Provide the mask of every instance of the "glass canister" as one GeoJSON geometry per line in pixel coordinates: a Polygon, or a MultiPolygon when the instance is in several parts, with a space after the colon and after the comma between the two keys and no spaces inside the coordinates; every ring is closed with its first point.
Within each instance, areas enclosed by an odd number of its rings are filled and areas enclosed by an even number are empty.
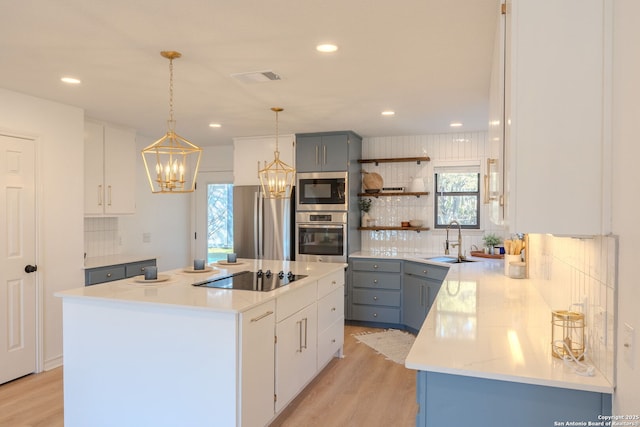
{"type": "Polygon", "coordinates": [[[573,356],[576,360],[583,360],[585,347],[585,323],[584,314],[576,312],[564,310],[556,310],[552,312],[552,343],[552,356],[562,359],[573,356]]]}

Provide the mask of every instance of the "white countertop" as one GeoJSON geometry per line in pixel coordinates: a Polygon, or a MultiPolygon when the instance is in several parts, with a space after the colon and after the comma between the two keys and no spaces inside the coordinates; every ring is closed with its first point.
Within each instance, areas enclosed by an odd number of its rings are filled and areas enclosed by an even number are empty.
{"type": "MultiPolygon", "coordinates": [[[[503,261],[477,258],[478,262],[450,264],[450,270],[405,362],[407,368],[418,370],[580,390],[613,394],[614,387],[596,368],[594,377],[579,376],[560,360],[551,355],[551,309],[543,299],[530,279],[512,279],[504,275],[503,261]]],[[[359,252],[353,257],[401,259],[414,261],[431,262],[423,259],[434,254],[411,254],[371,253],[359,252]]]]}
{"type": "Polygon", "coordinates": [[[95,257],[87,257],[84,261],[84,268],[86,269],[102,267],[148,260],[157,258],[154,256],[132,255],[130,254],[116,254],[114,255],[103,256],[95,257]]]}
{"type": "Polygon", "coordinates": [[[237,259],[238,263],[233,266],[211,265],[215,270],[204,273],[190,273],[185,271],[190,267],[158,273],[169,277],[167,281],[152,283],[140,283],[141,276],[95,285],[58,292],[54,295],[64,298],[78,298],[127,303],[164,304],[171,306],[230,312],[242,312],[285,293],[306,285],[326,275],[345,268],[347,264],[237,259]],[[264,292],[196,287],[192,286],[193,283],[201,282],[210,278],[244,270],[255,271],[259,269],[265,271],[269,269],[274,272],[282,270],[286,272],[290,271],[296,274],[304,274],[309,276],[270,292],[264,292]]]}

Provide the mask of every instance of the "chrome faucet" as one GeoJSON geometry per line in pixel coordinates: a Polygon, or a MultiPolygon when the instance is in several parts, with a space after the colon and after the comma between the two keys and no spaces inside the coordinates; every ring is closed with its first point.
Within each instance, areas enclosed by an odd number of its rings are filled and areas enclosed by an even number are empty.
{"type": "Polygon", "coordinates": [[[458,261],[462,261],[465,257],[462,253],[462,243],[461,226],[457,220],[452,220],[447,227],[446,230],[445,255],[449,255],[449,246],[456,247],[458,248],[458,253],[457,257],[458,261]],[[452,225],[458,225],[458,238],[457,243],[449,243],[449,230],[452,225]]]}

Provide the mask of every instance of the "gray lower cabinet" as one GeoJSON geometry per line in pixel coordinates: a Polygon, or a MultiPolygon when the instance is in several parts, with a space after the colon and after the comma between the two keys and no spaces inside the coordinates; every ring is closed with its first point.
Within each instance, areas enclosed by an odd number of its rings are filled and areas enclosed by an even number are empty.
{"type": "Polygon", "coordinates": [[[136,276],[143,275],[146,267],[156,265],[156,259],[149,259],[141,261],[93,268],[85,269],[85,286],[88,286],[122,279],[136,276]]]}
{"type": "Polygon", "coordinates": [[[612,414],[612,394],[593,392],[489,379],[422,371],[418,371],[417,382],[417,398],[419,409],[416,419],[416,427],[436,427],[441,426],[456,427],[479,426],[511,427],[515,425],[529,427],[571,425],[606,425],[608,424],[595,424],[602,421],[599,417],[612,414]],[[576,422],[569,425],[567,421],[576,422]]]}
{"type": "Polygon", "coordinates": [[[448,272],[448,268],[444,267],[406,261],[404,264],[404,272],[402,288],[403,295],[402,306],[402,324],[416,331],[420,329],[439,291],[444,278],[448,272]]]}
{"type": "Polygon", "coordinates": [[[365,321],[378,323],[399,324],[401,316],[401,260],[354,259],[350,261],[351,274],[350,293],[351,307],[350,320],[365,321]]]}

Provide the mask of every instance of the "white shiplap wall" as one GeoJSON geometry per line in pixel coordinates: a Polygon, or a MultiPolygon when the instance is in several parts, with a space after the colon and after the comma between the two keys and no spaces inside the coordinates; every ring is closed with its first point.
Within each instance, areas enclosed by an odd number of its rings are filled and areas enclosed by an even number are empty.
{"type": "MultiPolygon", "coordinates": [[[[364,138],[362,158],[394,158],[428,156],[432,161],[420,163],[383,163],[376,166],[372,164],[364,164],[363,169],[369,172],[378,172],[383,178],[385,187],[404,187],[408,189],[415,178],[424,179],[426,190],[433,194],[434,176],[434,166],[462,164],[475,164],[480,166],[481,175],[485,174],[486,158],[490,156],[490,147],[487,131],[473,132],[405,136],[364,138]]],[[[397,253],[443,252],[445,232],[440,230],[431,230],[418,233],[411,231],[362,231],[362,251],[381,251],[397,253]]],[[[433,195],[423,197],[390,197],[372,198],[373,203],[370,215],[376,219],[376,225],[400,226],[401,221],[416,219],[424,220],[426,226],[432,228],[434,221],[433,195]]],[[[504,236],[504,229],[490,223],[488,207],[481,205],[481,229],[477,231],[463,230],[463,248],[468,254],[472,245],[483,248],[482,236],[487,232],[493,232],[504,236]]]]}

